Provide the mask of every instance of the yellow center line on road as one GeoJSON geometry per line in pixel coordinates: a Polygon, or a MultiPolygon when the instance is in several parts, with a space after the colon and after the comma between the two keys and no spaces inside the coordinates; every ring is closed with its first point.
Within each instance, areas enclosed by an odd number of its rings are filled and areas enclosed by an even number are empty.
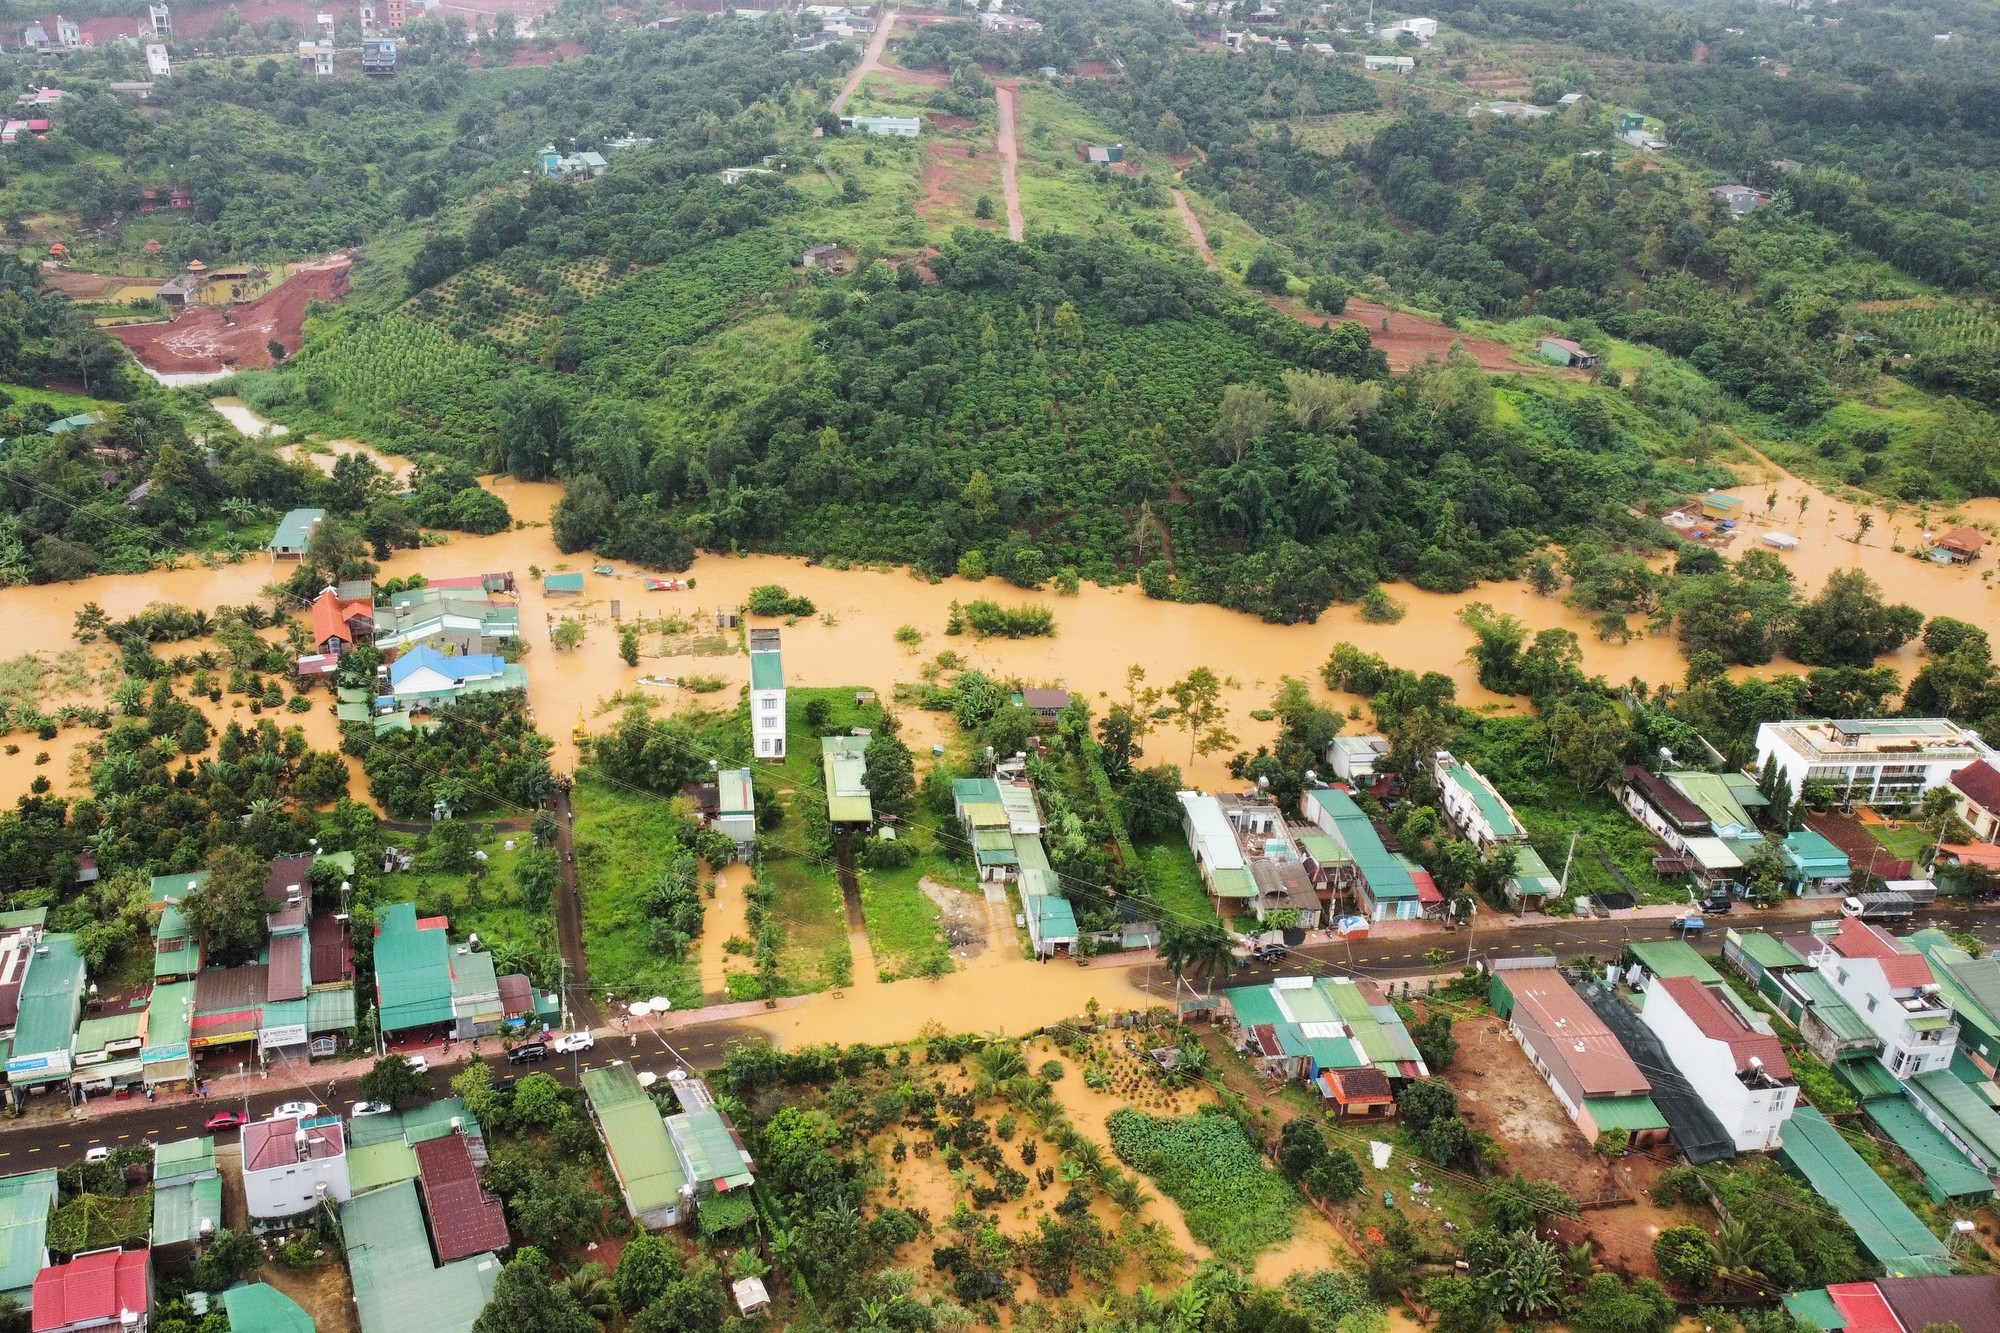
{"type": "Polygon", "coordinates": [[[121,1140],[130,1139],[130,1133],[122,1133],[117,1136],[121,1140]]]}
{"type": "Polygon", "coordinates": [[[30,1147],[27,1152],[33,1153],[37,1153],[43,1150],[39,1147],[30,1147]]]}
{"type": "Polygon", "coordinates": [[[68,1143],[62,1143],[56,1146],[63,1151],[69,1149],[72,1145],[68,1143]]]}

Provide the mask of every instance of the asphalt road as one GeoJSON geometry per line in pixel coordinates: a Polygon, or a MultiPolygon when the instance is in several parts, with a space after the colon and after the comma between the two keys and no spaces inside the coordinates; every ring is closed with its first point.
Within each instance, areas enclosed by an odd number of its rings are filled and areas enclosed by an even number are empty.
{"type": "MultiPolygon", "coordinates": [[[[0,1175],[76,1162],[92,1147],[165,1140],[203,1132],[207,1116],[222,1109],[244,1110],[256,1120],[286,1101],[309,1100],[344,1113],[359,1098],[358,1079],[319,1080],[303,1061],[274,1064],[261,1091],[249,1097],[166,1104],[130,1101],[119,1112],[77,1120],[0,1120],[0,1175]]],[[[1628,942],[1677,936],[1670,920],[1592,920],[1553,925],[1509,927],[1495,923],[1420,940],[1391,940],[1316,946],[1294,951],[1289,959],[1239,968],[1228,978],[1231,985],[1251,984],[1305,969],[1387,978],[1429,974],[1440,970],[1423,955],[1438,947],[1449,955],[1448,967],[1472,957],[1526,955],[1544,948],[1564,959],[1587,954],[1602,962],[1613,960],[1628,942]]],[[[737,1022],[718,1020],[659,1033],[600,1038],[592,1050],[512,1068],[497,1053],[487,1059],[501,1079],[544,1070],[571,1084],[584,1069],[621,1059],[663,1075],[684,1061],[698,1070],[718,1066],[731,1042],[749,1030],[737,1022]]],[[[1705,954],[1720,954],[1723,930],[1730,926],[1782,934],[1803,933],[1814,916],[1795,912],[1767,913],[1741,908],[1725,917],[1710,917],[1708,932],[1689,941],[1705,954]]],[[[1970,932],[2000,951],[2000,906],[1950,905],[1923,909],[1901,934],[1928,924],[1970,932]]],[[[1172,987],[1164,967],[1132,968],[1132,980],[1165,996],[1172,987]]],[[[435,1069],[430,1078],[439,1095],[446,1095],[455,1067],[435,1069]]]]}

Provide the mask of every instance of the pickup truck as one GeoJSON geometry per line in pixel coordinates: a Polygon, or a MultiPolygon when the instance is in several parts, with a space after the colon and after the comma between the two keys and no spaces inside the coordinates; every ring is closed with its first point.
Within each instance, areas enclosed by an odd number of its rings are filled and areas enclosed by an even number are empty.
{"type": "Polygon", "coordinates": [[[1880,892],[1850,896],[1843,900],[1840,913],[1845,917],[1857,918],[1867,921],[1908,919],[1914,916],[1916,904],[1909,894],[1898,892],[1880,892]]]}

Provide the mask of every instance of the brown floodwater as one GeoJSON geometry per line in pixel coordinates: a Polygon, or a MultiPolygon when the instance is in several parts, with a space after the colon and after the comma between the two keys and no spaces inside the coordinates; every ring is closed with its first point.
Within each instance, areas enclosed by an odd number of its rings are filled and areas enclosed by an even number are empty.
{"type": "MultiPolygon", "coordinates": [[[[1219,607],[1153,601],[1134,588],[1085,587],[1074,597],[1020,590],[997,580],[929,582],[901,568],[833,569],[786,557],[703,555],[690,571],[691,591],[647,593],[637,571],[618,563],[614,576],[596,574],[591,556],[556,552],[546,523],[561,486],[488,478],[522,527],[488,537],[445,534],[437,545],[395,553],[381,576],[512,571],[520,582],[530,707],[554,743],[558,770],[575,766],[574,726],[605,727],[620,697],[649,696],[663,707],[734,707],[747,665],[743,656],[643,657],[635,669],[618,658],[614,609],[621,619],[674,617],[712,628],[717,608],[739,606],[755,585],[776,582],[815,601],[817,615],[782,626],[786,677],[793,685],[867,687],[888,698],[898,682],[919,680],[922,665],[947,647],[988,674],[1080,691],[1098,711],[1125,697],[1127,668],[1137,664],[1160,687],[1205,664],[1224,679],[1230,729],[1247,749],[1271,738],[1274,725],[1253,720],[1285,675],[1306,679],[1318,695],[1343,707],[1358,701],[1325,692],[1317,672],[1335,643],[1347,640],[1409,669],[1448,673],[1468,707],[1509,711],[1521,705],[1479,689],[1465,653],[1472,637],[1456,616],[1475,600],[1518,616],[1532,628],[1565,627],[1580,635],[1586,669],[1614,680],[1678,681],[1685,665],[1672,636],[1640,637],[1620,646],[1597,641],[1585,616],[1514,581],[1447,596],[1394,586],[1407,614],[1397,625],[1368,625],[1351,606],[1334,606],[1314,625],[1277,626],[1219,607]],[[951,602],[977,599],[1051,607],[1059,632],[1046,639],[991,640],[943,635],[951,602]],[[587,589],[579,596],[545,596],[532,570],[584,570],[587,589]],[[721,676],[726,688],[703,696],[641,683],[642,677],[672,680],[691,673],[721,676]],[[582,646],[558,653],[548,639],[552,626],[567,616],[586,623],[582,646]],[[914,651],[894,639],[904,624],[925,636],[914,651]]],[[[1801,537],[1799,549],[1781,555],[1810,595],[1833,570],[1862,567],[1889,592],[1931,614],[1955,614],[2000,634],[2000,602],[1982,565],[1947,569],[1892,552],[1891,543],[1916,544],[1920,516],[1874,510],[1875,528],[1856,545],[1858,510],[1774,469],[1776,484],[1751,479],[1737,488],[1750,512],[1735,551],[1748,549],[1763,531],[1778,529],[1801,537]],[[1795,501],[1809,497],[1802,522],[1795,501]]],[[[0,608],[23,645],[50,657],[72,646],[72,617],[91,600],[117,618],[159,601],[206,608],[251,600],[289,567],[261,555],[212,568],[184,559],[177,568],[52,585],[0,589],[0,608]]],[[[1148,760],[1180,763],[1191,782],[1225,783],[1224,754],[1190,759],[1185,736],[1161,730],[1148,739],[1148,760]]],[[[21,755],[0,764],[9,797],[41,770],[60,784],[65,757],[51,749],[52,763],[34,771],[21,755]]],[[[953,725],[947,715],[910,712],[903,717],[913,745],[943,740],[953,725]]],[[[1934,532],[1957,516],[2000,524],[2000,502],[1987,501],[1930,516],[1934,532]]],[[[331,714],[308,731],[316,744],[332,745],[331,714]]],[[[1887,661],[1909,673],[1917,662],[1913,647],[1887,661]]],[[[318,723],[316,711],[290,720],[318,723]]],[[[336,451],[368,451],[342,441],[336,451]]]]}

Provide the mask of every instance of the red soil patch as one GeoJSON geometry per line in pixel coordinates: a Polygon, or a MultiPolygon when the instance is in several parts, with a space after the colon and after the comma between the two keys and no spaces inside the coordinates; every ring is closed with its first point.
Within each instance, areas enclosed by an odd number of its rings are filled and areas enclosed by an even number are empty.
{"type": "Polygon", "coordinates": [[[1098,61],[1086,61],[1077,63],[1073,72],[1074,76],[1079,78],[1100,79],[1112,77],[1112,73],[1104,62],[1098,61]]]}
{"type": "Polygon", "coordinates": [[[928,116],[929,128],[938,132],[947,132],[976,127],[979,123],[974,119],[934,112],[928,116]]]}
{"type": "Polygon", "coordinates": [[[42,278],[44,286],[77,301],[95,301],[107,299],[125,286],[156,285],[162,280],[141,275],[137,276],[108,275],[79,272],[43,265],[42,278]]]}
{"type": "Polygon", "coordinates": [[[290,352],[298,349],[303,321],[311,302],[335,300],[347,291],[349,262],[345,256],[321,264],[301,267],[276,288],[251,302],[223,307],[200,306],[167,323],[117,326],[107,330],[130,349],[143,366],[160,373],[195,373],[234,369],[262,369],[273,365],[267,343],[276,340],[290,352]]]}
{"type": "Polygon", "coordinates": [[[1499,343],[1453,331],[1438,321],[1399,311],[1392,311],[1366,300],[1350,299],[1342,316],[1332,317],[1296,305],[1275,296],[1266,299],[1276,309],[1303,322],[1324,327],[1337,322],[1354,322],[1366,328],[1373,344],[1385,353],[1391,371],[1407,371],[1428,356],[1444,357],[1453,343],[1461,343],[1485,371],[1514,371],[1522,368],[1513,359],[1513,350],[1499,343]]]}
{"type": "MultiPolygon", "coordinates": [[[[994,195],[992,158],[970,159],[968,145],[932,139],[925,142],[925,159],[922,179],[923,193],[915,208],[919,215],[929,222],[941,222],[955,214],[963,216],[980,193],[994,195]]],[[[996,222],[975,220],[974,225],[993,227],[996,222]]]]}
{"type": "MultiPolygon", "coordinates": [[[[540,67],[551,65],[559,59],[573,59],[585,54],[585,47],[580,43],[563,40],[549,49],[518,47],[508,63],[508,68],[540,67]]],[[[475,53],[468,63],[473,67],[484,68],[483,53],[475,53]]],[[[458,9],[463,7],[446,5],[440,8],[458,9]]]]}
{"type": "Polygon", "coordinates": [[[947,72],[925,69],[911,69],[899,65],[881,64],[873,72],[878,72],[898,82],[927,87],[948,87],[950,79],[947,72]]]}

